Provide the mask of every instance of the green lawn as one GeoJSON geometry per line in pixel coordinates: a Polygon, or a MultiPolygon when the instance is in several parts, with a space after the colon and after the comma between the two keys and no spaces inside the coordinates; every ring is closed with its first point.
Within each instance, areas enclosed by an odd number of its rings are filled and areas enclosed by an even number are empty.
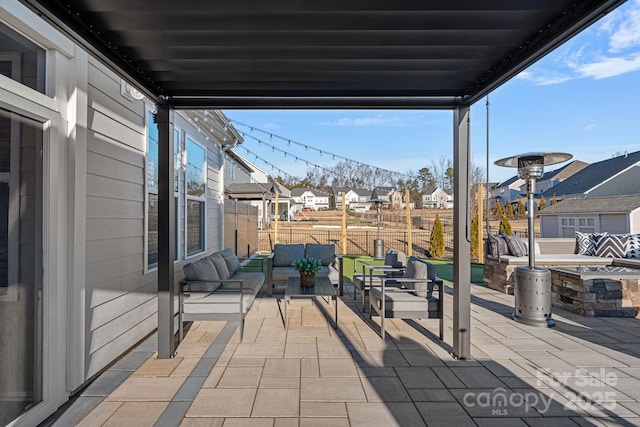
{"type": "MultiPolygon", "coordinates": [[[[429,262],[438,265],[437,274],[438,276],[448,282],[453,282],[453,263],[450,261],[444,261],[428,259],[424,259],[429,262]]],[[[368,260],[367,263],[375,263],[382,264],[382,261],[372,261],[369,257],[345,255],[343,258],[344,275],[351,280],[354,273],[354,260],[357,259],[368,260]]],[[[471,263],[471,282],[473,283],[482,284],[483,280],[483,264],[477,264],[471,263]]],[[[361,273],[361,267],[362,263],[358,261],[358,273],[361,273]]]]}

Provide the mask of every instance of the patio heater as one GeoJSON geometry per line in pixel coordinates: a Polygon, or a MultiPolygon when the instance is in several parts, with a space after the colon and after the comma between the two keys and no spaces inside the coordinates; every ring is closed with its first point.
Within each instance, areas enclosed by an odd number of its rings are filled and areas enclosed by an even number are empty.
{"type": "Polygon", "coordinates": [[[389,200],[379,198],[379,197],[375,188],[374,189],[371,196],[371,202],[375,204],[376,210],[376,216],[377,230],[376,239],[374,239],[374,258],[384,258],[384,241],[380,238],[381,216],[381,205],[384,203],[389,203],[389,200]]]}
{"type": "Polygon", "coordinates": [[[542,177],[544,172],[544,166],[560,163],[572,158],[572,155],[564,153],[528,153],[520,155],[501,159],[494,162],[497,166],[518,167],[518,178],[526,180],[528,231],[528,266],[520,266],[516,268],[514,273],[515,283],[514,289],[515,303],[515,311],[512,316],[514,320],[528,325],[553,327],[555,324],[551,317],[551,273],[548,269],[535,266],[535,250],[534,223],[535,213],[534,196],[536,179],[542,177]]]}

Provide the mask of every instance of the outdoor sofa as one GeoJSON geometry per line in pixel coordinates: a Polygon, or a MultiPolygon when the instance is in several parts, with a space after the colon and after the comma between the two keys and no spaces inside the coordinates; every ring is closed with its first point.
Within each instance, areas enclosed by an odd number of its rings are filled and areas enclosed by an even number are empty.
{"type": "Polygon", "coordinates": [[[240,324],[240,342],[243,338],[244,328],[244,320],[265,280],[264,271],[242,272],[242,265],[234,252],[230,249],[225,249],[183,266],[185,278],[180,281],[179,302],[179,333],[181,342],[183,337],[183,322],[201,320],[238,320],[240,324]]]}
{"type": "Polygon", "coordinates": [[[320,271],[316,273],[316,277],[328,277],[331,282],[339,287],[339,295],[343,296],[343,260],[341,255],[336,253],[334,244],[322,244],[309,243],[305,244],[275,244],[273,250],[267,257],[267,295],[272,296],[273,289],[275,285],[287,285],[289,277],[299,275],[299,272],[293,268],[292,263],[296,260],[308,257],[319,259],[322,263],[322,267],[320,271]]]}

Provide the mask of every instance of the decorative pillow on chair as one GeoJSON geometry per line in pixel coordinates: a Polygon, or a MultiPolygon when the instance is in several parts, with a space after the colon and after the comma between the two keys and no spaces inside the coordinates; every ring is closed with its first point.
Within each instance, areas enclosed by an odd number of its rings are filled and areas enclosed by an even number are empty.
{"type": "Polygon", "coordinates": [[[603,235],[598,239],[595,254],[596,256],[603,257],[622,258],[626,256],[627,248],[627,242],[630,236],[626,234],[613,234],[603,233],[603,235]]]}
{"type": "Polygon", "coordinates": [[[528,255],[528,251],[526,247],[523,242],[518,235],[506,235],[505,238],[510,253],[513,255],[518,257],[528,255]]]}

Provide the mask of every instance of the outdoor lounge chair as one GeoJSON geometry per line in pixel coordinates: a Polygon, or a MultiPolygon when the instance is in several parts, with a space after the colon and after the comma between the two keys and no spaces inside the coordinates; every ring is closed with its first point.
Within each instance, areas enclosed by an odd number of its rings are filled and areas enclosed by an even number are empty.
{"type": "MultiPolygon", "coordinates": [[[[354,285],[354,300],[356,297],[356,290],[360,293],[362,301],[362,310],[366,312],[366,298],[369,293],[369,289],[372,283],[380,285],[383,278],[387,278],[402,277],[406,267],[406,256],[404,252],[394,249],[389,249],[385,255],[384,265],[366,264],[362,264],[362,274],[354,274],[352,281],[354,285]]],[[[356,265],[358,260],[353,261],[356,265]]]]}
{"type": "Polygon", "coordinates": [[[418,319],[439,318],[439,337],[443,340],[443,280],[437,277],[437,266],[414,257],[410,257],[408,261],[404,276],[400,278],[382,278],[380,285],[373,284],[369,291],[370,319],[374,312],[380,316],[380,336],[385,340],[385,318],[418,319]],[[437,296],[433,296],[433,291],[437,285],[437,296]]]}

